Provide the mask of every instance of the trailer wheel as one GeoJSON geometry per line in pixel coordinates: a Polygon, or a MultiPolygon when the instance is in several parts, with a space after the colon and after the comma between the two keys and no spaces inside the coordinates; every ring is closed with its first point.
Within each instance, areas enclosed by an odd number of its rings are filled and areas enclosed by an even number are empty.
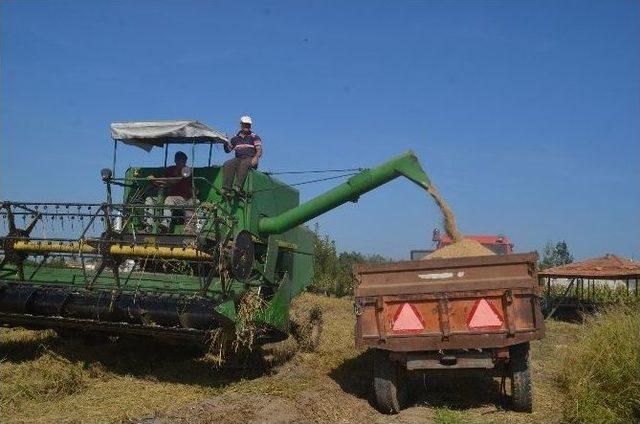
{"type": "Polygon", "coordinates": [[[374,355],[373,369],[374,379],[374,389],[377,406],[380,412],[388,414],[397,414],[406,405],[408,396],[408,391],[406,383],[406,371],[402,364],[390,360],[388,352],[376,348],[374,355]]]}
{"type": "Polygon", "coordinates": [[[523,343],[510,347],[510,368],[511,392],[512,410],[520,412],[532,412],[532,385],[530,373],[529,343],[523,343]]]}

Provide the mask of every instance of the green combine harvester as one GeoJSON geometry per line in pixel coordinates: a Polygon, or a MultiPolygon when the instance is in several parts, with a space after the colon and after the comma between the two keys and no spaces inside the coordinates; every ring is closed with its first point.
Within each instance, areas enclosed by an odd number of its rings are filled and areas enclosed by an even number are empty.
{"type": "Polygon", "coordinates": [[[0,238],[0,324],[33,328],[50,328],[82,334],[152,336],[164,339],[207,341],[213,330],[238,324],[240,302],[247,293],[257,294],[263,302],[254,319],[268,329],[265,338],[275,340],[286,338],[289,330],[289,310],[292,299],[306,288],[313,276],[313,233],[301,224],[345,203],[357,201],[359,196],[402,175],[426,190],[430,181],[413,153],[407,152],[376,167],[363,170],[329,191],[301,204],[298,190],[260,171],[251,170],[244,186],[245,195],[230,198],[222,195],[222,167],[211,164],[212,146],[226,141],[225,134],[195,121],[161,121],[111,124],[114,146],[113,167],[101,170],[101,178],[106,188],[106,202],[100,203],[1,202],[0,212],[7,234],[0,238]],[[197,145],[209,146],[208,166],[183,168],[182,176],[189,179],[198,201],[192,205],[171,207],[169,231],[160,231],[159,225],[148,226],[149,216],[155,223],[166,216],[162,189],[150,183],[150,176],[164,181],[164,167],[131,167],[119,179],[115,174],[117,146],[124,144],[150,150],[154,147],[164,149],[166,167],[168,147],[175,144],[190,147],[192,162],[197,145]],[[118,186],[123,192],[122,203],[112,201],[112,190],[118,186]],[[155,206],[144,203],[149,198],[157,199],[155,206]]]}

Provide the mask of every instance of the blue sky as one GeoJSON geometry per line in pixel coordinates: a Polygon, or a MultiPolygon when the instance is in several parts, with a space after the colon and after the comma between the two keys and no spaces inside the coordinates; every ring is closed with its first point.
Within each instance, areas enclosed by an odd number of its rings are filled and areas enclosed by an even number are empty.
{"type": "MultiPolygon", "coordinates": [[[[540,250],[546,241],[565,239],[578,259],[610,252],[640,258],[640,25],[640,2],[616,1],[418,2],[346,2],[80,1],[76,2],[8,1],[1,2],[1,62],[0,198],[16,200],[101,200],[104,196],[98,170],[112,162],[108,126],[111,121],[186,118],[197,119],[228,132],[234,132],[239,115],[250,114],[266,148],[261,169],[288,170],[372,166],[408,149],[414,149],[430,176],[455,211],[461,230],[467,233],[505,233],[513,239],[518,251],[540,250]]],[[[337,242],[338,248],[406,258],[410,249],[429,247],[431,230],[441,222],[437,208],[417,187],[405,180],[397,180],[316,220],[337,242]]],[[[120,166],[161,162],[163,154],[121,149],[120,166]]],[[[300,187],[305,200],[334,185],[330,182],[300,187]]],[[[225,153],[218,149],[214,160],[223,162],[225,153]]],[[[205,151],[195,159],[206,161],[205,151]]]]}

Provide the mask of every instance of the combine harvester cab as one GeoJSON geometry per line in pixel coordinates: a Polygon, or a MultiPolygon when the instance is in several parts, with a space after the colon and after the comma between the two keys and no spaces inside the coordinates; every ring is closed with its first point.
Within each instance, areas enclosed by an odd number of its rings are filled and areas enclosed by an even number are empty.
{"type": "Polygon", "coordinates": [[[260,171],[251,170],[244,186],[245,195],[229,198],[222,195],[222,167],[211,164],[212,146],[228,141],[223,133],[196,121],[118,122],[110,126],[114,146],[113,167],[100,172],[106,190],[105,203],[1,202],[0,217],[5,222],[6,235],[0,238],[0,322],[6,325],[67,330],[82,333],[152,336],[168,340],[193,340],[205,343],[216,329],[237,325],[239,306],[248,295],[258,297],[260,306],[250,318],[266,327],[263,340],[285,339],[289,329],[289,308],[291,300],[309,284],[313,275],[313,234],[301,224],[344,203],[357,200],[359,196],[399,176],[404,176],[425,189],[430,182],[411,151],[354,175],[344,183],[302,204],[297,190],[260,171]],[[165,206],[166,189],[160,187],[181,178],[164,177],[169,145],[182,145],[189,157],[189,166],[183,168],[181,177],[188,180],[197,200],[187,205],[165,206]],[[121,178],[116,175],[116,152],[122,143],[149,151],[155,148],[164,149],[164,168],[129,168],[121,178]],[[209,148],[208,163],[202,167],[195,148],[201,145],[209,148]],[[122,203],[113,202],[112,195],[117,188],[123,191],[122,203]],[[159,224],[164,218],[170,223],[168,230],[161,231],[159,224]]]}

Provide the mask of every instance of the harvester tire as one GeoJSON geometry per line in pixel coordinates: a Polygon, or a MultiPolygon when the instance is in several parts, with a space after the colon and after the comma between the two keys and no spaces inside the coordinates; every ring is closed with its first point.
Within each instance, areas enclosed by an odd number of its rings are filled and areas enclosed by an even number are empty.
{"type": "Polygon", "coordinates": [[[510,357],[511,403],[513,411],[524,412],[531,412],[533,399],[532,392],[532,385],[530,373],[529,343],[524,343],[515,345],[510,348],[510,357]]]}
{"type": "Polygon", "coordinates": [[[390,360],[388,352],[380,349],[375,349],[373,361],[374,389],[377,406],[380,412],[387,414],[397,414],[406,405],[408,398],[408,390],[406,382],[406,370],[403,365],[395,361],[390,360]]]}

